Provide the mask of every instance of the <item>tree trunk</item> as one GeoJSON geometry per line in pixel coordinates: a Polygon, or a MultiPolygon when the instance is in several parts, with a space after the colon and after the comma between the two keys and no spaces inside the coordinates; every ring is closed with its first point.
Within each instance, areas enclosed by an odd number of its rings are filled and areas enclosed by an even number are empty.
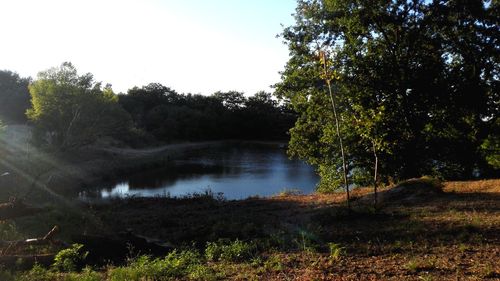
{"type": "MultiPolygon", "coordinates": [[[[345,155],[344,150],[342,138],[341,136],[339,126],[340,128],[339,122],[340,124],[337,114],[336,109],[335,102],[333,98],[333,95],[330,82],[329,80],[326,80],[327,82],[329,93],[332,109],[334,116],[337,136],[339,140],[339,145],[340,145],[342,161],[343,169],[343,177],[346,196],[347,207],[350,209],[350,195],[348,182],[347,175],[347,167],[345,159],[345,155]]],[[[326,62],[325,64],[325,76],[326,74],[326,62]]]]}
{"type": "Polygon", "coordinates": [[[6,241],[0,240],[0,247],[5,248],[1,251],[1,255],[4,256],[10,252],[13,252],[21,248],[29,246],[40,245],[58,244],[65,245],[63,242],[54,240],[54,236],[59,232],[59,226],[54,226],[44,237],[34,238],[24,240],[10,241],[6,241]]]}
{"type": "Polygon", "coordinates": [[[377,206],[377,199],[378,195],[377,191],[378,173],[378,157],[376,147],[374,142],[372,140],[372,145],[375,163],[374,164],[374,176],[373,180],[374,188],[374,207],[376,210],[377,206]]]}
{"type": "Polygon", "coordinates": [[[328,72],[327,65],[327,60],[326,53],[320,50],[320,56],[323,61],[324,80],[327,83],[329,94],[332,110],[334,115],[336,131],[337,136],[339,140],[339,144],[341,152],[344,186],[346,194],[346,200],[347,206],[350,210],[350,196],[348,180],[347,175],[348,174],[347,169],[347,164],[346,164],[344,148],[342,138],[340,132],[340,122],[336,111],[336,107],[331,86],[331,78],[328,72]]]}

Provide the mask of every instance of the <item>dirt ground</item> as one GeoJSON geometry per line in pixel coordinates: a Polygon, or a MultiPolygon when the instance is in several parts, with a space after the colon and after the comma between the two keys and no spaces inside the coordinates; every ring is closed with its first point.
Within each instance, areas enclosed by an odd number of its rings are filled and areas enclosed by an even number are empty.
{"type": "Polygon", "coordinates": [[[348,211],[345,207],[343,194],[284,195],[271,198],[253,198],[241,201],[227,201],[209,196],[201,195],[183,199],[165,198],[134,198],[116,201],[95,210],[114,232],[128,230],[175,247],[187,244],[203,245],[208,241],[220,239],[239,239],[247,241],[257,239],[271,243],[267,255],[278,256],[282,265],[278,269],[259,272],[251,268],[235,267],[229,279],[242,280],[256,276],[265,280],[500,280],[500,180],[485,180],[470,182],[445,182],[442,194],[426,194],[408,199],[408,195],[398,198],[385,196],[391,193],[391,189],[384,189],[380,196],[382,201],[377,212],[362,199],[371,189],[359,189],[355,191],[352,210],[348,211]],[[331,244],[341,249],[339,257],[332,258],[331,244]]]}

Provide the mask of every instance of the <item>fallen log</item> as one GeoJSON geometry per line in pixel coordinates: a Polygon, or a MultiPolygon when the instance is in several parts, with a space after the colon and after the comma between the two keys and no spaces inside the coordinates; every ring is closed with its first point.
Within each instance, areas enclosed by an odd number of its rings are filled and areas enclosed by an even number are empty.
{"type": "Polygon", "coordinates": [[[4,257],[7,253],[12,252],[24,247],[38,245],[61,245],[65,247],[66,243],[54,239],[54,237],[59,231],[59,226],[54,226],[44,237],[34,238],[24,240],[10,241],[6,241],[0,240],[0,248],[6,248],[0,252],[4,257]]]}
{"type": "Polygon", "coordinates": [[[18,218],[20,217],[33,215],[42,212],[46,211],[45,209],[32,206],[26,204],[21,200],[15,198],[10,200],[10,202],[0,203],[0,221],[10,219],[18,218]]]}

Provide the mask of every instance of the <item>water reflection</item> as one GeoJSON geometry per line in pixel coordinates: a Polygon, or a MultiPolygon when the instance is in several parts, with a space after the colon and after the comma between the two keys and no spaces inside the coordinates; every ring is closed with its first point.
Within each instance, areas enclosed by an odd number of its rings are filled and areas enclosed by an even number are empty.
{"type": "Polygon", "coordinates": [[[289,160],[286,155],[284,149],[274,146],[266,145],[232,144],[226,146],[195,150],[184,154],[181,159],[175,160],[167,166],[158,169],[150,170],[125,177],[117,181],[100,186],[93,190],[86,192],[85,196],[92,197],[129,196],[160,196],[165,195],[180,196],[195,192],[202,192],[207,189],[211,189],[215,193],[222,192],[227,199],[240,199],[255,195],[266,196],[278,193],[284,189],[297,189],[306,194],[313,191],[318,179],[311,167],[299,161],[289,160]]]}

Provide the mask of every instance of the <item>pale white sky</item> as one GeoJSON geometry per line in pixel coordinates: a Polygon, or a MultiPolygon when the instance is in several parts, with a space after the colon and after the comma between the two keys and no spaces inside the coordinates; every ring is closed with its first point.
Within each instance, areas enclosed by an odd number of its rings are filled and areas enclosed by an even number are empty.
{"type": "Polygon", "coordinates": [[[0,69],[16,71],[22,76],[36,77],[36,73],[70,60],[81,73],[91,72],[98,81],[113,84],[114,92],[124,92],[134,86],[140,86],[153,82],[159,82],[180,92],[210,94],[218,90],[239,90],[251,95],[260,90],[272,90],[268,87],[280,80],[278,72],[282,70],[288,58],[288,49],[275,35],[282,31],[281,23],[288,27],[293,21],[293,14],[296,0],[81,0],[0,0],[0,69]]]}

